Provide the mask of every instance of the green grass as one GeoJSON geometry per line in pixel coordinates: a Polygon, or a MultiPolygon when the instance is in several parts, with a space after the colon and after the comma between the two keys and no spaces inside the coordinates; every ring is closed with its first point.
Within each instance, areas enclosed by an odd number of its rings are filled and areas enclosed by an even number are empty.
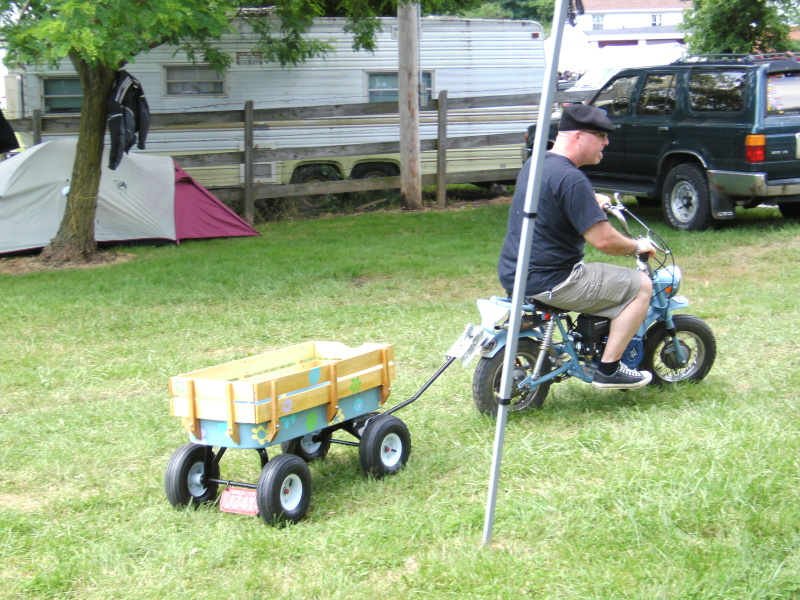
{"type": "MultiPolygon", "coordinates": [[[[305,341],[332,340],[355,346],[367,341],[394,343],[398,367],[390,405],[410,397],[444,361],[444,353],[468,323],[478,321],[475,298],[500,293],[494,269],[505,226],[507,206],[468,207],[444,212],[386,213],[264,224],[260,238],[193,242],[176,246],[123,248],[134,260],[102,268],[0,276],[0,597],[18,599],[359,599],[363,598],[582,599],[800,599],[800,373],[800,271],[796,263],[800,226],[780,219],[776,209],[757,209],[716,230],[689,234],[668,230],[652,208],[640,212],[670,244],[686,277],[682,291],[692,302],[688,311],[706,320],[717,335],[718,359],[707,379],[698,385],[620,393],[598,391],[575,381],[553,386],[543,409],[509,417],[492,545],[481,544],[495,423],[477,413],[471,399],[471,370],[454,365],[415,403],[396,414],[409,426],[414,447],[407,467],[397,476],[374,482],[361,476],[356,448],[334,446],[326,460],[312,465],[314,491],[308,518],[296,526],[276,530],[253,518],[221,513],[216,506],[179,512],[166,502],[162,480],[168,457],[188,438],[178,419],[170,417],[167,379],[173,375],[305,341]]],[[[223,461],[223,475],[255,482],[259,460],[253,451],[231,450],[223,461]]]]}

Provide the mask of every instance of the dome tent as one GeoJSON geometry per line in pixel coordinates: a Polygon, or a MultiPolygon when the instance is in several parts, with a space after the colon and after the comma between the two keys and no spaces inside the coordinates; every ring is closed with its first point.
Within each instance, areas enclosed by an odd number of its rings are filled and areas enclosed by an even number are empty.
{"type": "MultiPolygon", "coordinates": [[[[186,239],[247,236],[260,234],[179,167],[169,157],[132,153],[126,155],[117,170],[107,169],[108,156],[105,148],[95,223],[95,237],[98,242],[120,242],[140,240],[166,240],[178,243],[186,239]]],[[[70,137],[42,143],[0,163],[0,254],[42,248],[57,234],[66,205],[65,188],[69,186],[76,149],[76,138],[70,137]]]]}

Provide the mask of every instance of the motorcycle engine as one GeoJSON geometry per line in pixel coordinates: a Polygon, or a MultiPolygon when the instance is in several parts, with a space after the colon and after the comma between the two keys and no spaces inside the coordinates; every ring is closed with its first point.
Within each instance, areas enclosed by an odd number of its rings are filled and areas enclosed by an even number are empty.
{"type": "Polygon", "coordinates": [[[602,355],[609,332],[610,324],[610,320],[606,318],[583,314],[580,314],[577,318],[573,333],[577,342],[580,344],[580,353],[588,358],[598,357],[602,355]]]}

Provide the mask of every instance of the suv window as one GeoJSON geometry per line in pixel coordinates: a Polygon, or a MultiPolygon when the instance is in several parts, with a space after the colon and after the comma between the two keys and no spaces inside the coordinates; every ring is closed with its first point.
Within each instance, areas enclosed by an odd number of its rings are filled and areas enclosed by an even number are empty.
{"type": "Polygon", "coordinates": [[[622,77],[613,80],[606,85],[597,95],[592,104],[597,107],[604,109],[611,117],[618,117],[627,114],[629,107],[631,98],[636,82],[638,75],[622,77]]]}
{"type": "Polygon", "coordinates": [[[767,82],[767,99],[768,115],[800,114],[800,73],[796,72],[782,73],[770,75],[767,82]]]}
{"type": "Polygon", "coordinates": [[[693,69],[689,73],[688,86],[689,106],[692,111],[701,112],[711,111],[720,112],[739,112],[743,110],[745,103],[745,89],[748,71],[744,70],[728,70],[716,71],[693,69]]]}
{"type": "Polygon", "coordinates": [[[675,89],[675,74],[652,74],[647,76],[642,89],[636,111],[637,115],[670,115],[674,113],[675,109],[676,96],[675,89]]]}

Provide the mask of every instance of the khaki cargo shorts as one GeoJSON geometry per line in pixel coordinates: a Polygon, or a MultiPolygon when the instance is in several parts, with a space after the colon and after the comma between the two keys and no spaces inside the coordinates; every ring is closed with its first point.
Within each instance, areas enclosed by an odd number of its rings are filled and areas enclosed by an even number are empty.
{"type": "Polygon", "coordinates": [[[532,296],[532,298],[552,306],[574,312],[591,314],[612,319],[616,318],[622,311],[637,295],[642,285],[641,275],[636,269],[617,266],[604,263],[585,263],[581,261],[575,265],[569,277],[551,291],[532,296]]]}

